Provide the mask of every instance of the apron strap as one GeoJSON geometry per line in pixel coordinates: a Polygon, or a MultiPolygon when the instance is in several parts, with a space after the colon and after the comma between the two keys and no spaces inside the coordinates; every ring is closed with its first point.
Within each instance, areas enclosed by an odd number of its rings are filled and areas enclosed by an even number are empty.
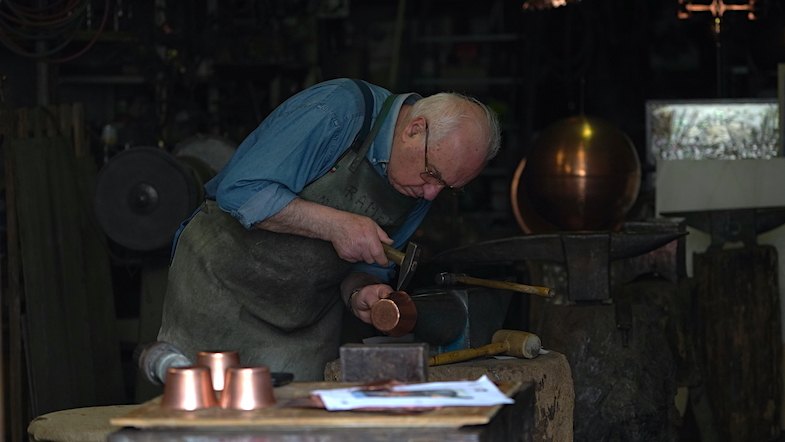
{"type": "MultiPolygon", "coordinates": [[[[376,136],[388,114],[397,95],[394,94],[387,97],[383,104],[382,108],[370,132],[362,142],[361,146],[356,150],[357,154],[349,167],[352,172],[356,171],[360,164],[364,161],[371,144],[376,136]]],[[[366,119],[369,113],[366,109],[366,119]]]]}

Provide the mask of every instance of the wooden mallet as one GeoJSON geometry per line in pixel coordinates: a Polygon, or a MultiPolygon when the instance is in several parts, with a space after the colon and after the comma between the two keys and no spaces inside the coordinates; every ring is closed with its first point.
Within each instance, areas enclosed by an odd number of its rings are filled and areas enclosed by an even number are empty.
{"type": "Polygon", "coordinates": [[[430,357],[428,362],[429,366],[443,365],[458,362],[464,361],[484,356],[491,356],[503,354],[509,356],[531,359],[537,356],[542,348],[540,338],[535,334],[523,331],[502,329],[495,332],[492,338],[492,343],[480,347],[453,351],[443,353],[430,357]]]}

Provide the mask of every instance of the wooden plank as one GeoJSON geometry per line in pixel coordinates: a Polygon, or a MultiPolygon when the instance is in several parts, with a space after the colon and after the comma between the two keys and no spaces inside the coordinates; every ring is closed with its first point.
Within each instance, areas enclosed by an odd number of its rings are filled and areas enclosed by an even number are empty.
{"type": "Polygon", "coordinates": [[[777,250],[769,246],[757,246],[740,249],[709,251],[694,255],[694,272],[697,283],[697,299],[698,321],[696,326],[699,354],[702,364],[702,377],[721,440],[735,441],[770,440],[779,435],[779,409],[782,396],[779,293],[777,279],[777,250]]]}
{"type": "Polygon", "coordinates": [[[74,152],[77,158],[89,156],[89,147],[85,135],[85,116],[84,105],[81,103],[75,103],[72,107],[72,120],[71,124],[72,130],[72,135],[74,152]]]}
{"type": "Polygon", "coordinates": [[[21,442],[27,439],[23,433],[22,423],[28,421],[24,415],[23,396],[22,353],[21,298],[21,269],[19,243],[16,212],[16,170],[13,151],[10,147],[10,136],[18,127],[16,123],[19,119],[17,115],[4,114],[2,119],[4,163],[5,167],[6,207],[7,271],[8,285],[7,301],[9,322],[8,327],[8,366],[9,394],[2,397],[8,397],[9,419],[10,433],[12,442],[21,442]]]}
{"type": "Polygon", "coordinates": [[[29,138],[29,132],[28,134],[29,126],[29,112],[27,108],[22,108],[17,110],[17,118],[16,137],[20,139],[24,139],[29,138]]]}
{"type": "Polygon", "coordinates": [[[66,133],[61,130],[59,122],[59,107],[55,105],[50,105],[43,108],[39,108],[41,117],[43,121],[42,122],[45,129],[46,136],[49,138],[64,136],[66,133]]]}
{"type": "MultiPolygon", "coordinates": [[[[6,353],[4,344],[6,340],[5,335],[5,323],[4,319],[6,315],[6,311],[5,307],[6,303],[5,299],[5,288],[3,283],[4,277],[3,266],[0,266],[0,346],[3,350],[0,353],[0,434],[4,435],[8,434],[6,423],[6,399],[9,395],[6,392],[6,384],[5,380],[6,372],[6,362],[5,357],[6,353]]],[[[0,111],[0,153],[5,138],[3,128],[3,115],[0,111]]],[[[2,93],[2,89],[0,87],[0,97],[2,93]]],[[[5,167],[3,170],[7,173],[5,167]]]]}
{"type": "Polygon", "coordinates": [[[73,140],[72,121],[72,106],[69,104],[62,104],[57,107],[56,115],[57,121],[60,134],[64,137],[69,140],[73,140]]]}
{"type": "Polygon", "coordinates": [[[30,118],[30,138],[45,138],[45,133],[44,120],[41,116],[42,111],[40,107],[31,109],[29,114],[30,118]]]}
{"type": "MultiPolygon", "coordinates": [[[[307,397],[313,389],[342,388],[356,384],[320,383],[294,383],[275,389],[277,402],[276,406],[254,411],[239,411],[214,408],[192,411],[182,411],[166,409],[160,405],[161,396],[143,404],[124,415],[109,420],[112,425],[141,428],[168,427],[207,427],[216,428],[239,427],[289,428],[367,428],[371,427],[398,428],[416,427],[455,428],[470,425],[486,425],[503,406],[467,407],[447,407],[412,413],[382,412],[333,412],[322,409],[293,407],[292,402],[307,397]]],[[[521,389],[522,383],[500,383],[499,389],[509,397],[513,396],[521,389]]]]}
{"type": "Polygon", "coordinates": [[[70,374],[71,387],[74,391],[74,404],[97,404],[95,393],[95,381],[93,377],[92,361],[98,349],[89,344],[92,340],[91,328],[92,324],[84,276],[84,265],[87,264],[82,246],[81,223],[80,219],[82,206],[76,182],[80,178],[75,174],[76,169],[69,142],[64,138],[47,139],[46,149],[41,153],[45,167],[47,179],[47,199],[43,203],[48,205],[52,218],[47,220],[52,242],[57,247],[51,251],[53,277],[58,289],[44,296],[51,301],[54,296],[61,297],[55,301],[61,306],[59,317],[64,322],[63,329],[65,340],[64,345],[69,348],[68,358],[62,361],[64,371],[70,374]],[[78,348],[72,343],[84,343],[78,348]]]}
{"type": "Polygon", "coordinates": [[[114,323],[113,293],[108,278],[108,259],[104,251],[103,260],[95,251],[102,247],[95,238],[99,231],[86,214],[90,200],[79,180],[88,179],[77,170],[69,144],[63,138],[19,140],[15,144],[19,208],[18,212],[20,231],[28,339],[29,369],[35,402],[33,410],[36,415],[54,410],[119,402],[123,397],[119,350],[114,323]]]}
{"type": "Polygon", "coordinates": [[[74,180],[79,186],[77,194],[78,200],[73,203],[74,215],[78,220],[74,231],[81,240],[80,244],[82,259],[79,271],[87,307],[87,316],[90,326],[91,370],[95,395],[95,404],[110,405],[120,403],[125,397],[119,338],[117,330],[116,315],[109,254],[106,240],[95,216],[92,196],[95,192],[95,185],[97,172],[94,158],[87,156],[82,156],[75,159],[76,165],[74,180]]]}
{"type": "Polygon", "coordinates": [[[107,251],[92,215],[91,185],[97,172],[90,158],[83,154],[82,158],[92,164],[80,171],[74,166],[72,147],[79,146],[85,153],[83,105],[62,105],[2,112],[0,129],[4,137],[8,258],[8,363],[8,395],[10,430],[11,441],[27,440],[23,424],[29,420],[28,409],[35,415],[52,410],[79,406],[118,403],[124,398],[119,344],[114,326],[114,304],[107,251]],[[30,384],[30,396],[25,395],[25,386],[30,384]]]}
{"type": "Polygon", "coordinates": [[[60,276],[56,259],[58,247],[51,226],[53,215],[49,201],[49,188],[44,151],[49,147],[46,139],[26,139],[13,142],[17,173],[17,211],[21,252],[21,266],[23,278],[27,335],[28,370],[33,391],[32,402],[33,415],[60,409],[70,408],[73,400],[81,403],[84,399],[71,381],[73,375],[70,359],[80,353],[71,354],[66,319],[61,312],[69,311],[59,282],[60,276]],[[42,405],[35,402],[44,391],[47,395],[42,405]]]}

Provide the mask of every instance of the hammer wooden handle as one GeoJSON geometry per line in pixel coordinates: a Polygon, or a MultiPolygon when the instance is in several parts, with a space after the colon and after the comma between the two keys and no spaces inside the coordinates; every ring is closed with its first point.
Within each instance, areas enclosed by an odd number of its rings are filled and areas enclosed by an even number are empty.
{"type": "Polygon", "coordinates": [[[510,345],[506,342],[499,342],[485,345],[480,347],[454,351],[443,353],[430,357],[428,363],[429,366],[433,366],[449,364],[457,362],[465,361],[484,356],[489,356],[502,354],[508,351],[510,345]]]}
{"type": "Polygon", "coordinates": [[[401,266],[405,256],[405,253],[387,244],[382,243],[384,250],[385,254],[389,260],[393,261],[397,265],[401,266]]]}
{"type": "Polygon", "coordinates": [[[480,286],[514,291],[534,295],[545,297],[551,297],[555,295],[552,289],[547,287],[527,285],[513,282],[483,279],[460,274],[452,274],[449,276],[457,282],[469,285],[480,286]]]}

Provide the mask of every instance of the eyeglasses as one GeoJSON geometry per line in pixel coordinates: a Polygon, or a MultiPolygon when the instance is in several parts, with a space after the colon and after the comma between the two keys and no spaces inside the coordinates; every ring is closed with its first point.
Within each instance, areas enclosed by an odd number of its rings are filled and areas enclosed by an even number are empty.
{"type": "Polygon", "coordinates": [[[427,183],[438,185],[457,193],[461,193],[462,188],[452,186],[445,182],[438,170],[429,165],[428,160],[428,144],[429,130],[426,120],[425,129],[425,136],[424,155],[425,171],[420,173],[420,177],[427,183]]]}

